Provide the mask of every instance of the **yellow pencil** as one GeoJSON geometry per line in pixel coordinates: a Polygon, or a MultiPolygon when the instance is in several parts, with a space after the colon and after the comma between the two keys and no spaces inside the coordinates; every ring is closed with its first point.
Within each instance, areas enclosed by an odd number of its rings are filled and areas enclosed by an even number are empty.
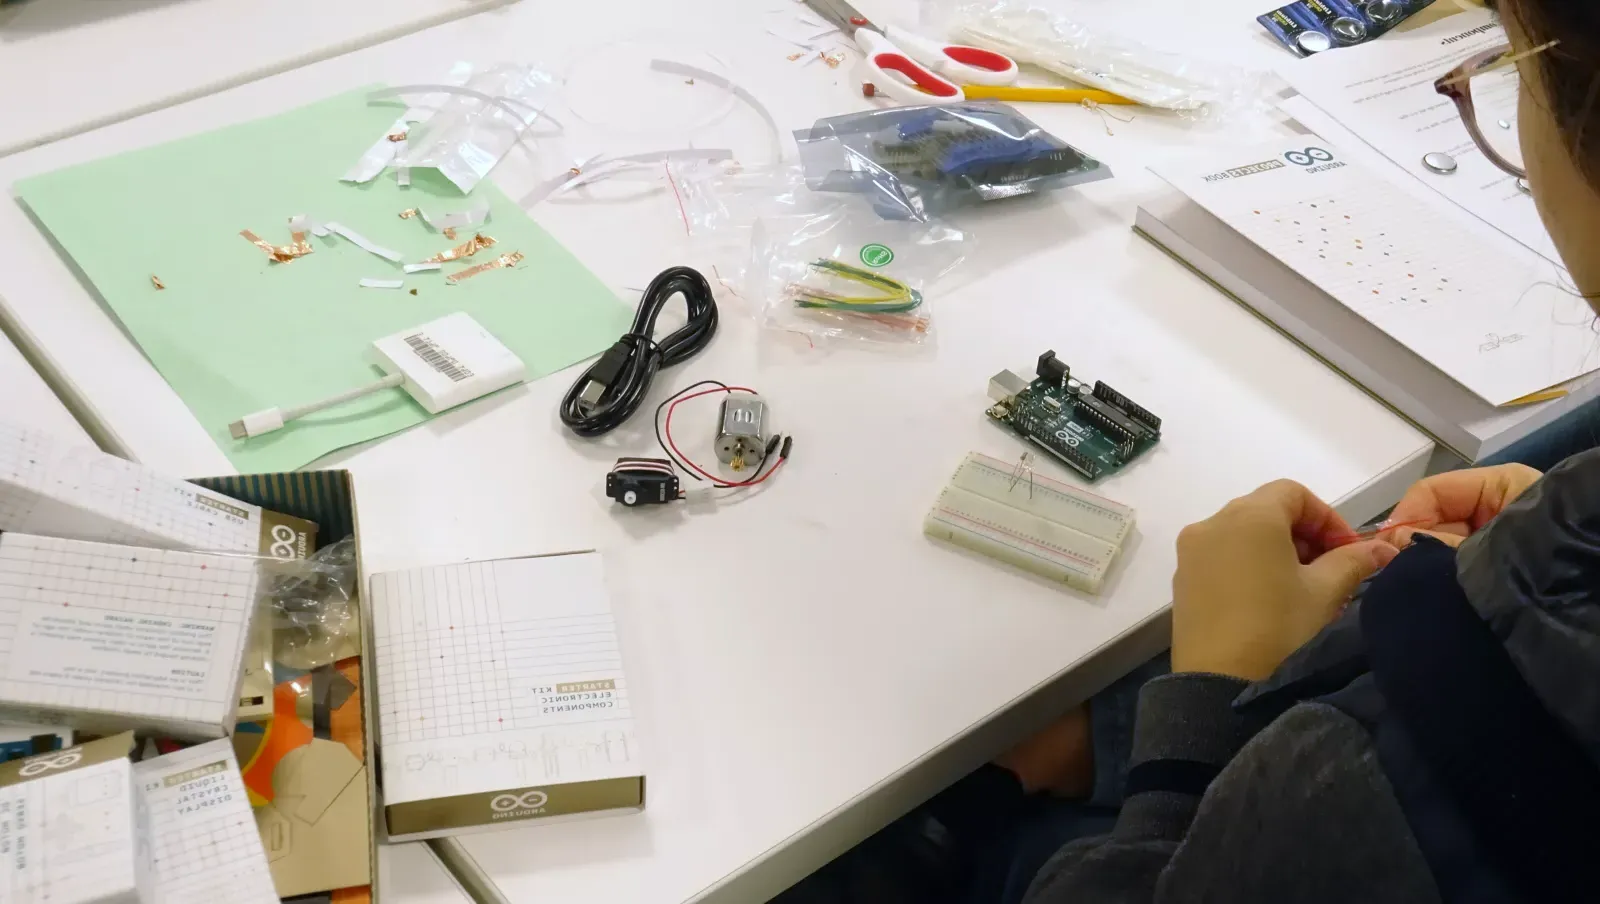
{"type": "Polygon", "coordinates": [[[974,100],[992,100],[1024,102],[1080,103],[1086,100],[1106,105],[1137,105],[1136,101],[1101,90],[1052,87],[1034,87],[963,85],[962,90],[966,98],[974,100]]]}

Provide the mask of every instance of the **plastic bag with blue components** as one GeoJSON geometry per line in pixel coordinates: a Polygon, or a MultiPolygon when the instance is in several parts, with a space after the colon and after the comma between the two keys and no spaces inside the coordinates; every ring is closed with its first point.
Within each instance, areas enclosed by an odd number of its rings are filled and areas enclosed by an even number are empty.
{"type": "Polygon", "coordinates": [[[811,129],[796,131],[807,186],[815,191],[852,192],[867,195],[875,212],[884,219],[925,221],[946,211],[993,200],[1043,192],[1110,178],[1110,167],[1058,139],[1006,104],[991,102],[961,103],[888,108],[821,119],[811,129]]]}

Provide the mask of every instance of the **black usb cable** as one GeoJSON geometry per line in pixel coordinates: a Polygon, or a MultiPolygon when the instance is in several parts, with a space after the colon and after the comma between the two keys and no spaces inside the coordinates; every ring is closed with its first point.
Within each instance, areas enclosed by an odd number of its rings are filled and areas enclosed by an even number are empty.
{"type": "Polygon", "coordinates": [[[593,437],[612,431],[632,416],[641,405],[658,370],[679,364],[702,351],[716,333],[718,314],[711,287],[705,277],[695,269],[679,266],[663,271],[652,280],[640,301],[632,328],[579,377],[563,398],[560,409],[561,421],[578,436],[593,437]],[[688,315],[685,325],[658,342],[653,338],[656,321],[668,302],[677,295],[683,295],[688,315]]]}

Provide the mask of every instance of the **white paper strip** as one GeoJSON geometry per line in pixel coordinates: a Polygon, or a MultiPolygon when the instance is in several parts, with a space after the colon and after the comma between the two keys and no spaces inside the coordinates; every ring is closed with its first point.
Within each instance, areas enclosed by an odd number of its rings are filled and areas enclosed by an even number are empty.
{"type": "MultiPolygon", "coordinates": [[[[363,155],[355,166],[342,177],[341,181],[365,183],[375,178],[397,158],[397,142],[389,140],[388,136],[398,132],[409,133],[412,124],[426,122],[449,95],[431,92],[407,108],[405,112],[363,155]]],[[[449,85],[463,85],[471,75],[472,67],[471,63],[457,62],[442,83],[449,85]]]]}
{"type": "Polygon", "coordinates": [[[519,200],[519,206],[525,209],[534,206],[543,201],[569,181],[575,178],[595,162],[600,160],[606,155],[598,153],[580,161],[571,169],[559,173],[538,183],[519,200]]]}
{"type": "Polygon", "coordinates": [[[386,279],[364,278],[360,280],[360,286],[364,288],[385,289],[398,289],[403,287],[404,283],[404,279],[386,279]]]}
{"type": "Polygon", "coordinates": [[[481,199],[470,207],[456,211],[445,211],[435,208],[419,206],[418,211],[425,222],[434,229],[461,228],[479,225],[487,220],[489,215],[489,203],[481,199]]]}
{"type": "Polygon", "coordinates": [[[531,153],[532,128],[536,122],[549,122],[554,130],[540,134],[556,134],[562,130],[561,124],[543,111],[552,90],[548,76],[524,66],[500,64],[473,78],[473,84],[500,89],[491,94],[472,88],[438,84],[409,85],[377,90],[368,94],[369,103],[408,93],[434,92],[477,101],[480,107],[465,106],[457,102],[446,102],[440,116],[432,117],[426,127],[418,131],[406,154],[395,157],[395,165],[434,168],[466,194],[518,143],[531,153]],[[504,122],[499,114],[510,114],[511,123],[504,122]],[[494,107],[496,111],[485,111],[483,106],[494,107]]]}
{"type": "Polygon", "coordinates": [[[533,206],[549,197],[560,194],[582,185],[605,178],[628,166],[676,160],[696,160],[719,161],[733,159],[733,153],[730,149],[720,148],[707,149],[683,148],[612,157],[598,153],[577,165],[578,173],[564,172],[539,183],[519,201],[519,205],[524,208],[533,206]]]}
{"type": "MultiPolygon", "coordinates": [[[[410,183],[410,167],[401,165],[396,167],[397,184],[402,187],[408,187],[410,183]]],[[[394,157],[395,161],[403,161],[406,156],[407,140],[392,142],[395,146],[394,157]]]]}
{"type": "Polygon", "coordinates": [[[381,89],[368,93],[367,98],[369,102],[389,99],[409,93],[428,92],[469,97],[500,108],[528,125],[544,114],[540,108],[516,98],[508,97],[498,97],[464,87],[444,84],[420,84],[381,89]]]}
{"type": "Polygon", "coordinates": [[[397,142],[391,141],[387,135],[400,131],[406,131],[410,128],[403,116],[395,122],[377,141],[372,144],[353,167],[341,177],[341,181],[365,183],[375,178],[395,160],[397,142]]]}
{"type": "Polygon", "coordinates": [[[441,269],[442,264],[438,262],[423,262],[421,263],[404,264],[403,268],[406,273],[412,273],[437,270],[441,269]]]}
{"type": "Polygon", "coordinates": [[[330,222],[325,224],[327,230],[344,238],[371,253],[389,260],[394,263],[400,263],[402,257],[399,253],[375,244],[359,234],[338,223],[330,222]]]}
{"type": "Polygon", "coordinates": [[[720,74],[694,66],[670,60],[654,59],[651,63],[651,70],[693,78],[726,89],[755,109],[767,125],[772,138],[773,158],[771,162],[775,164],[782,162],[784,146],[776,120],[770,111],[753,93],[720,74]]]}
{"type": "MultiPolygon", "coordinates": [[[[403,117],[407,123],[424,123],[435,114],[448,98],[446,93],[430,93],[411,103],[403,117]]],[[[439,83],[453,87],[466,84],[470,79],[474,71],[474,64],[459,60],[439,83]]]]}
{"type": "Polygon", "coordinates": [[[733,159],[733,152],[729,149],[700,149],[688,148],[642,153],[601,159],[597,165],[590,166],[559,188],[554,194],[559,194],[585,184],[611,175],[617,169],[630,165],[679,160],[703,160],[713,162],[733,159]]]}

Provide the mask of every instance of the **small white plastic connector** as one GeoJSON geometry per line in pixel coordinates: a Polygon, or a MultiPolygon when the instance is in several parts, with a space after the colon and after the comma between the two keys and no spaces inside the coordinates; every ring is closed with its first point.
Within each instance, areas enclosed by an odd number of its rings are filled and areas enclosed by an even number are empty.
{"type": "Polygon", "coordinates": [[[281,409],[273,408],[251,414],[230,425],[230,433],[236,439],[259,435],[279,429],[284,425],[284,418],[281,409]]]}

